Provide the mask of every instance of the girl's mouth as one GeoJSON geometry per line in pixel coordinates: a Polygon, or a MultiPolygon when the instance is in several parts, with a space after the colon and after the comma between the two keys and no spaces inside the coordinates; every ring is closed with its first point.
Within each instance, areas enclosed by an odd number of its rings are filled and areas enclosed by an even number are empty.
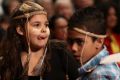
{"type": "Polygon", "coordinates": [[[38,36],[38,40],[42,40],[48,38],[45,36],[38,36]]]}

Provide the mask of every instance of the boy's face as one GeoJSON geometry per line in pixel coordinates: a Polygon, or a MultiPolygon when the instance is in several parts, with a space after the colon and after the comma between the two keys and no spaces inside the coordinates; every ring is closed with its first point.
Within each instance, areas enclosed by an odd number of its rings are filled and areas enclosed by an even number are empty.
{"type": "Polygon", "coordinates": [[[89,60],[94,56],[97,54],[96,46],[97,46],[96,40],[94,43],[91,37],[90,36],[86,36],[85,34],[80,33],[73,30],[68,30],[68,42],[70,51],[71,51],[76,59],[80,62],[80,57],[81,59],[82,58],[82,60],[83,64],[87,62],[89,60]],[[81,52],[82,53],[82,57],[81,56],[81,52]]]}

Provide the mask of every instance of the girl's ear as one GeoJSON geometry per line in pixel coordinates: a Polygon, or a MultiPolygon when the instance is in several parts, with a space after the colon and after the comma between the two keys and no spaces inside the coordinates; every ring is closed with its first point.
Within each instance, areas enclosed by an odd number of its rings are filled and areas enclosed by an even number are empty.
{"type": "Polygon", "coordinates": [[[24,36],[24,34],[23,30],[24,31],[19,25],[16,29],[17,33],[22,36],[23,34],[24,36]]]}

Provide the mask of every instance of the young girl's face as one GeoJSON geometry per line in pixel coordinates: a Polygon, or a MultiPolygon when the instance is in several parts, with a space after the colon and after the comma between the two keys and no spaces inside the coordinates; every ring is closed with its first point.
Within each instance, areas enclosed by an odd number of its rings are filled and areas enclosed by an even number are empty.
{"type": "Polygon", "coordinates": [[[50,33],[48,25],[48,22],[47,15],[43,14],[38,14],[40,15],[34,15],[30,20],[28,26],[29,24],[28,28],[28,32],[30,41],[30,47],[33,49],[39,49],[45,47],[45,46],[47,43],[50,33]]]}
{"type": "Polygon", "coordinates": [[[116,11],[114,7],[110,7],[108,11],[107,20],[107,24],[108,28],[113,29],[117,24],[117,18],[116,11]]]}
{"type": "Polygon", "coordinates": [[[55,35],[54,33],[55,37],[56,38],[60,40],[66,40],[67,38],[67,32],[68,24],[67,20],[61,17],[57,19],[56,18],[55,25],[55,30],[54,28],[55,35]]]}

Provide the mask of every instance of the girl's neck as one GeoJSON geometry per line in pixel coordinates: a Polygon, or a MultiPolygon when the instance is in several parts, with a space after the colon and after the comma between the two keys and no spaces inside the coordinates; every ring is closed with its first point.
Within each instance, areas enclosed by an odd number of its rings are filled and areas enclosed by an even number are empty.
{"type": "MultiPolygon", "coordinates": [[[[33,59],[38,59],[42,57],[44,53],[44,48],[42,48],[36,51],[34,51],[30,50],[30,59],[35,58],[33,59]]],[[[26,62],[28,55],[28,53],[26,52],[22,52],[21,55],[21,59],[23,67],[26,62]]]]}
{"type": "Polygon", "coordinates": [[[32,49],[30,52],[31,56],[36,58],[42,56],[43,56],[44,50],[44,48],[42,48],[36,51],[32,51],[32,49]]]}

